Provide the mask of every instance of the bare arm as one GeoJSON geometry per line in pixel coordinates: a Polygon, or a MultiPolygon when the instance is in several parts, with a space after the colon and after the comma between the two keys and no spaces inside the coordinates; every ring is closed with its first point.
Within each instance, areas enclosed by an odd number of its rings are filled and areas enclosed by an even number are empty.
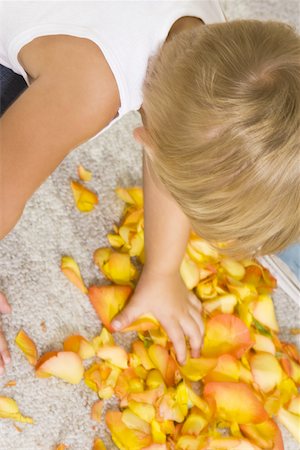
{"type": "Polygon", "coordinates": [[[52,64],[51,68],[36,79],[5,112],[0,121],[0,239],[4,237],[16,223],[21,215],[26,202],[40,185],[53,171],[70,151],[94,135],[108,124],[116,114],[118,107],[116,97],[112,91],[108,72],[106,66],[101,65],[87,68],[82,61],[82,70],[78,68],[74,60],[74,67],[71,58],[67,65],[62,61],[52,64]]]}
{"type": "Polygon", "coordinates": [[[190,223],[187,217],[157,178],[154,182],[149,170],[146,154],[144,151],[143,173],[144,195],[145,244],[145,269],[151,272],[156,273],[161,275],[174,273],[179,271],[180,266],[186,247],[190,231],[190,223]]]}
{"type": "Polygon", "coordinates": [[[184,363],[187,354],[185,336],[189,338],[193,358],[197,357],[201,346],[204,328],[200,313],[201,309],[201,303],[192,293],[187,290],[181,278],[179,270],[189,236],[190,226],[188,219],[170,195],[158,181],[153,179],[144,157],[144,189],[145,241],[145,265],[134,294],[126,308],[113,320],[113,326],[117,329],[125,327],[141,315],[151,313],[158,319],[166,331],[174,345],[179,362],[184,363]],[[120,322],[120,327],[115,327],[115,320],[120,322]]]}

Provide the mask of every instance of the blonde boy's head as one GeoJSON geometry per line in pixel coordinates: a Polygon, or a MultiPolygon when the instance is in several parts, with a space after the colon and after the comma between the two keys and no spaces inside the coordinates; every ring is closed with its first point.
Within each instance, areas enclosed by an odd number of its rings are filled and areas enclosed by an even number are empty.
{"type": "Polygon", "coordinates": [[[300,83],[300,38],[290,25],[274,21],[236,20],[231,22],[210,24],[181,32],[150,59],[143,89],[143,109],[145,113],[145,130],[148,145],[152,151],[148,154],[153,170],[187,215],[195,232],[211,242],[234,242],[227,247],[226,253],[237,255],[264,254],[278,251],[299,239],[300,211],[299,207],[300,83]]]}

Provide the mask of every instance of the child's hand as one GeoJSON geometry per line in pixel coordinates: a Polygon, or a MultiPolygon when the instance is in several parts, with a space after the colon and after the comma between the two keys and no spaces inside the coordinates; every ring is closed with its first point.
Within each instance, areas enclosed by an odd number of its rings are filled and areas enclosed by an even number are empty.
{"type": "MultiPolygon", "coordinates": [[[[4,372],[4,364],[8,364],[10,361],[10,354],[8,349],[7,342],[1,330],[0,331],[0,374],[1,376],[4,372]]],[[[0,313],[4,314],[5,313],[10,313],[11,311],[11,307],[7,301],[5,296],[0,291],[0,313]]]]}
{"type": "Polygon", "coordinates": [[[191,349],[192,357],[198,357],[202,343],[204,328],[203,322],[201,316],[201,303],[194,294],[188,291],[181,278],[180,274],[159,274],[144,268],[134,294],[129,303],[119,315],[114,318],[112,325],[115,330],[119,330],[129,325],[140,316],[144,314],[151,313],[156,317],[164,328],[173,343],[179,363],[183,364],[186,358],[186,349],[185,334],[189,337],[191,349]],[[116,321],[120,322],[120,327],[115,326],[116,321]]]}

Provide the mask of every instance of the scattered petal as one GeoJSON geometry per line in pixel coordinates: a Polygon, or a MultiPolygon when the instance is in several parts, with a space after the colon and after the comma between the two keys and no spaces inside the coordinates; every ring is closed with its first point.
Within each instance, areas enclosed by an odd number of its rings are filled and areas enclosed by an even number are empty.
{"type": "Polygon", "coordinates": [[[36,346],[32,339],[29,337],[23,329],[21,329],[17,335],[15,339],[15,342],[20,349],[22,350],[25,356],[31,365],[35,365],[37,361],[38,355],[36,346]]]}
{"type": "Polygon", "coordinates": [[[88,292],[86,287],[83,281],[78,264],[76,262],[72,257],[68,256],[63,256],[61,260],[61,269],[65,276],[77,287],[85,294],[88,292]]]}

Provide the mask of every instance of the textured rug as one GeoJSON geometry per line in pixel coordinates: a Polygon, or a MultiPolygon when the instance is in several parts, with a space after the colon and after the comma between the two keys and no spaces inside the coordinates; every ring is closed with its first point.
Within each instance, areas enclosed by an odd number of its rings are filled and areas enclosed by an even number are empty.
{"type": "MultiPolygon", "coordinates": [[[[60,270],[60,259],[64,254],[73,256],[80,266],[86,284],[101,283],[103,279],[92,261],[93,251],[98,247],[107,245],[106,234],[112,229],[112,225],[119,220],[124,204],[114,195],[114,188],[119,185],[141,184],[141,147],[137,145],[132,136],[132,130],[141,124],[138,113],[132,111],[97,139],[80,146],[71,153],[37,191],[28,203],[21,219],[15,228],[0,244],[0,287],[6,293],[13,308],[12,315],[2,316],[2,326],[7,337],[12,355],[12,362],[0,380],[0,394],[14,398],[18,403],[21,413],[34,419],[35,425],[18,424],[23,431],[18,433],[11,420],[0,420],[0,450],[52,450],[59,441],[68,444],[72,450],[90,450],[95,435],[102,437],[109,449],[115,449],[104,424],[97,424],[90,419],[90,409],[98,396],[83,383],[73,386],[55,378],[43,379],[35,378],[33,370],[14,343],[14,339],[20,328],[24,329],[36,343],[40,354],[53,349],[61,349],[64,338],[72,334],[80,334],[89,339],[99,333],[101,324],[87,298],[66,279],[60,270]],[[78,163],[93,171],[93,179],[88,185],[99,194],[99,206],[90,214],[82,214],[75,208],[69,183],[70,178],[76,178],[78,163]],[[16,379],[16,386],[4,389],[5,382],[16,379]]],[[[244,2],[232,0],[222,2],[225,13],[229,19],[240,18],[253,18],[282,20],[295,25],[299,22],[299,2],[273,0],[244,2]]],[[[295,342],[296,338],[288,334],[289,327],[299,327],[299,306],[279,289],[275,294],[275,306],[282,333],[280,337],[295,342]]],[[[283,430],[285,450],[295,450],[300,448],[287,432],[283,430]]],[[[128,347],[131,336],[127,336],[126,340],[119,333],[117,341],[128,347]]],[[[104,412],[114,404],[114,400],[106,401],[104,412]]]]}

